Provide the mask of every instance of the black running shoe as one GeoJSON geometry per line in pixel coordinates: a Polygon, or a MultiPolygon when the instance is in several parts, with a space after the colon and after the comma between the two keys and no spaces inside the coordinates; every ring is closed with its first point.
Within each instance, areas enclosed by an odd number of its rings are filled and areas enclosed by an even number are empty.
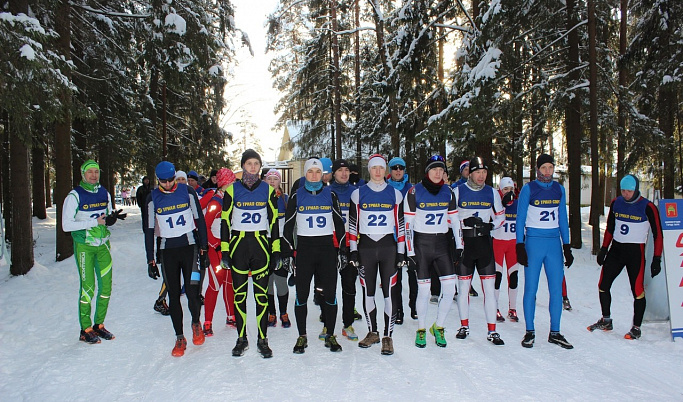
{"type": "Polygon", "coordinates": [[[236,345],[232,350],[232,356],[238,357],[244,355],[245,351],[249,349],[247,337],[239,337],[237,340],[236,345]]]}
{"type": "Polygon", "coordinates": [[[359,313],[355,307],[354,308],[354,321],[358,321],[363,319],[363,316],[359,313]]]}
{"type": "Polygon", "coordinates": [[[525,335],[521,343],[522,346],[526,348],[531,348],[534,346],[535,338],[535,332],[533,331],[526,331],[525,335]]]}
{"type": "Polygon", "coordinates": [[[402,325],[404,322],[404,314],[403,309],[398,309],[396,318],[395,323],[397,325],[402,325]]]}
{"type": "Polygon", "coordinates": [[[568,298],[569,297],[565,297],[567,296],[563,297],[563,309],[567,311],[571,311],[572,309],[571,303],[570,302],[568,298]]]}
{"type": "Polygon", "coordinates": [[[307,337],[305,336],[299,336],[293,349],[293,353],[298,354],[302,354],[305,352],[305,348],[307,348],[307,337]]]}
{"type": "Polygon", "coordinates": [[[165,299],[159,299],[155,302],[154,306],[154,310],[160,313],[165,316],[166,316],[170,315],[170,311],[165,299]]]}
{"type": "Polygon", "coordinates": [[[331,352],[337,352],[342,351],[342,348],[337,341],[335,336],[333,335],[327,335],[325,339],[325,347],[329,348],[331,352]]]}
{"type": "Polygon", "coordinates": [[[466,339],[469,333],[469,328],[464,326],[462,326],[458,331],[456,335],[456,338],[459,339],[466,339]]]}
{"type": "Polygon", "coordinates": [[[591,325],[587,327],[587,331],[588,330],[592,332],[596,330],[610,331],[614,328],[613,327],[612,319],[610,319],[600,318],[596,323],[591,325]]]}
{"type": "Polygon", "coordinates": [[[295,286],[295,277],[292,273],[289,277],[287,282],[288,286],[292,287],[295,286]]]}
{"type": "Polygon", "coordinates": [[[87,331],[83,330],[81,330],[79,340],[89,344],[94,344],[101,343],[100,339],[97,335],[94,330],[87,331]]]}
{"type": "Polygon", "coordinates": [[[273,356],[271,348],[269,347],[267,338],[262,338],[264,339],[258,339],[257,342],[257,349],[263,358],[270,358],[273,356]]]}
{"type": "Polygon", "coordinates": [[[411,308],[411,314],[410,312],[411,317],[413,320],[417,320],[418,318],[418,316],[416,310],[411,308]]]}
{"type": "Polygon", "coordinates": [[[640,328],[636,326],[632,326],[632,327],[628,333],[624,336],[625,339],[629,339],[633,340],[638,339],[641,337],[641,330],[640,328]]]}
{"type": "Polygon", "coordinates": [[[501,313],[500,310],[497,310],[497,314],[496,319],[497,322],[505,322],[505,319],[501,313]]]}
{"type": "Polygon", "coordinates": [[[478,297],[479,294],[478,293],[471,285],[470,289],[469,294],[471,297],[478,297]]]}
{"type": "Polygon", "coordinates": [[[104,325],[102,324],[98,324],[93,326],[93,330],[98,337],[102,339],[108,340],[112,340],[116,338],[115,337],[112,333],[105,329],[104,325]]]}
{"type": "Polygon", "coordinates": [[[549,333],[548,342],[551,343],[556,344],[566,349],[573,349],[573,345],[572,345],[558,332],[551,332],[549,333]]]}
{"type": "Polygon", "coordinates": [[[504,345],[504,341],[500,338],[500,335],[496,332],[492,332],[488,334],[487,339],[487,340],[491,342],[495,345],[504,345]]]}

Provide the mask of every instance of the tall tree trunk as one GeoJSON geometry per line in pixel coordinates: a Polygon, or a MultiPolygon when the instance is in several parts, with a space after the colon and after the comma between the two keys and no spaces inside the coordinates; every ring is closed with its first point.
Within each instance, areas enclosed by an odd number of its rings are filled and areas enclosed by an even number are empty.
{"type": "MultiPolygon", "coordinates": [[[[577,90],[565,109],[565,121],[569,177],[569,222],[572,248],[582,248],[581,229],[581,162],[581,140],[582,136],[581,115],[581,93],[577,90]]],[[[573,84],[581,79],[578,69],[579,63],[579,35],[577,30],[572,28],[578,23],[575,0],[566,0],[567,20],[567,30],[571,30],[568,34],[568,56],[567,63],[568,77],[573,84]]]]}
{"type": "Polygon", "coordinates": [[[45,153],[43,141],[42,142],[43,133],[41,132],[38,136],[42,139],[34,138],[32,150],[32,161],[31,165],[33,169],[32,176],[32,185],[33,201],[32,206],[33,208],[32,215],[42,220],[47,218],[46,204],[45,199],[45,153]]]}
{"type": "Polygon", "coordinates": [[[619,183],[622,177],[626,174],[624,164],[625,155],[626,125],[626,120],[627,112],[625,104],[628,92],[627,89],[627,66],[624,59],[627,49],[628,0],[621,0],[621,13],[619,43],[619,52],[620,58],[618,64],[618,80],[619,84],[617,110],[618,115],[617,126],[617,183],[619,183]]]}
{"type": "Polygon", "coordinates": [[[333,102],[334,108],[336,140],[335,143],[335,154],[336,158],[343,158],[342,149],[342,129],[341,106],[341,91],[340,68],[340,49],[337,35],[338,27],[336,9],[337,11],[337,0],[330,0],[330,5],[332,24],[332,31],[331,36],[332,42],[333,64],[334,101],[333,102]]]}
{"type": "Polygon", "coordinates": [[[600,209],[604,209],[602,199],[600,192],[600,182],[598,137],[597,76],[596,27],[595,0],[588,0],[588,23],[589,45],[589,76],[590,80],[589,91],[589,109],[590,119],[589,126],[590,130],[591,180],[591,205],[589,222],[592,227],[592,254],[596,255],[600,247],[600,209]]]}
{"type": "MultiPolygon", "coordinates": [[[[10,274],[15,275],[24,275],[34,266],[33,239],[31,209],[31,188],[27,185],[14,186],[11,192],[12,202],[12,225],[10,229],[12,234],[10,274]]],[[[11,176],[19,183],[30,183],[30,167],[29,148],[16,133],[10,132],[10,158],[12,162],[11,176]]]]}
{"type": "Polygon", "coordinates": [[[378,0],[368,0],[373,10],[373,16],[376,26],[375,30],[377,39],[377,44],[379,51],[384,77],[388,86],[385,96],[388,96],[389,104],[389,132],[391,140],[391,150],[394,155],[400,155],[400,139],[398,131],[398,117],[396,93],[398,89],[393,87],[396,78],[392,76],[393,69],[390,64],[387,46],[384,37],[384,15],[381,10],[378,0]]]}
{"type": "Polygon", "coordinates": [[[11,162],[10,157],[10,125],[8,113],[3,111],[3,124],[4,128],[3,133],[3,158],[2,175],[3,185],[2,189],[3,209],[4,226],[5,230],[5,239],[9,244],[12,240],[10,228],[12,227],[12,214],[11,179],[10,166],[11,162]]]}
{"type": "Polygon", "coordinates": [[[50,171],[50,152],[49,154],[50,142],[46,136],[45,141],[45,162],[46,160],[44,175],[44,182],[45,204],[46,208],[50,208],[52,205],[51,182],[50,171]]]}
{"type": "MultiPolygon", "coordinates": [[[[32,219],[31,215],[30,160],[31,128],[27,128],[23,137],[15,130],[10,117],[9,123],[11,174],[16,183],[22,183],[13,187],[10,196],[12,200],[12,225],[6,228],[12,233],[10,274],[15,275],[24,275],[34,266],[32,219]]],[[[10,12],[16,15],[22,13],[28,15],[28,0],[9,0],[10,12]]]]}
{"type": "MultiPolygon", "coordinates": [[[[60,94],[59,99],[63,106],[61,118],[55,124],[54,152],[55,156],[55,172],[56,180],[54,197],[56,202],[56,261],[62,261],[73,255],[73,245],[71,236],[62,229],[61,219],[63,203],[72,186],[71,141],[71,118],[70,114],[71,94],[66,91],[60,94]]],[[[56,30],[59,35],[57,42],[57,50],[67,60],[71,60],[70,47],[70,6],[68,0],[61,0],[57,9],[56,18],[56,30]]],[[[70,80],[70,74],[67,70],[63,72],[70,80]]]]}
{"type": "Polygon", "coordinates": [[[354,23],[356,30],[354,34],[354,52],[355,94],[355,119],[354,128],[356,135],[356,162],[357,166],[361,167],[361,155],[362,151],[361,144],[361,132],[359,125],[361,118],[361,103],[360,84],[361,77],[360,70],[360,42],[358,29],[360,28],[360,9],[359,0],[354,0],[354,23]]]}

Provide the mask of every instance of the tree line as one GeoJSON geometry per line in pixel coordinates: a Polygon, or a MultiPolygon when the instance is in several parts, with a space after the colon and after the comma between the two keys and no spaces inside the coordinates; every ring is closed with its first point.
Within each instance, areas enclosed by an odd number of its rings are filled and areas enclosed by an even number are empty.
{"type": "Polygon", "coordinates": [[[273,53],[272,72],[275,85],[283,94],[278,105],[281,126],[294,120],[302,130],[294,144],[301,155],[317,154],[361,160],[373,152],[410,157],[409,175],[419,181],[427,155],[437,153],[447,155],[452,167],[476,154],[488,160],[493,173],[507,174],[521,184],[525,167],[530,168],[530,179],[535,179],[534,163],[539,153],[549,153],[568,168],[571,246],[581,248],[580,194],[582,165],[592,166],[591,224],[593,228],[593,253],[599,249],[599,218],[603,211],[605,195],[626,172],[652,177],[663,197],[673,198],[682,186],[683,150],[681,139],[683,58],[683,2],[675,0],[403,0],[283,0],[269,18],[269,51],[273,53]]]}
{"type": "Polygon", "coordinates": [[[114,195],[115,178],[130,182],[145,174],[153,178],[155,164],[163,158],[198,170],[225,165],[228,161],[223,149],[231,137],[219,125],[226,104],[224,90],[230,77],[226,70],[232,62],[236,47],[249,42],[234,25],[234,10],[230,1],[205,1],[39,0],[9,0],[0,11],[0,120],[3,139],[0,180],[3,215],[12,253],[10,272],[15,275],[24,274],[33,266],[32,216],[45,220],[47,207],[56,204],[57,222],[56,260],[61,261],[74,254],[70,235],[61,230],[61,207],[66,194],[82,180],[79,168],[87,158],[97,159],[101,167],[101,184],[114,195]]]}

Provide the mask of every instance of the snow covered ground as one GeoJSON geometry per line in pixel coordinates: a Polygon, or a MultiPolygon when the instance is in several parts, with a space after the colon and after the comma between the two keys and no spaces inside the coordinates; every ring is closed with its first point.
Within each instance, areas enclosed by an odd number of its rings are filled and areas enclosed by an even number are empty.
{"type": "MultiPolygon", "coordinates": [[[[117,339],[92,346],[78,341],[79,326],[77,318],[78,277],[73,259],[54,263],[54,209],[49,210],[49,220],[34,222],[36,266],[24,277],[10,277],[5,265],[0,284],[0,401],[34,400],[51,401],[96,399],[101,400],[286,400],[600,400],[683,400],[683,342],[672,343],[668,323],[644,323],[642,339],[633,342],[622,338],[631,326],[632,300],[625,271],[614,283],[612,313],[616,329],[611,332],[589,333],[585,327],[600,318],[597,285],[600,271],[587,246],[574,252],[577,260],[566,273],[573,311],[563,313],[562,332],[575,348],[569,351],[545,342],[548,327],[547,294],[543,279],[539,290],[536,323],[537,341],[533,350],[520,347],[525,323],[499,323],[498,330],[507,345],[498,347],[487,342],[482,295],[471,299],[471,335],[465,340],[454,339],[459,320],[455,303],[447,321],[448,348],[437,348],[430,335],[425,350],[413,346],[417,322],[409,319],[394,331],[394,356],[381,356],[379,344],[369,349],[359,349],[356,343],[340,338],[344,351],[333,355],[315,335],[322,329],[312,302],[308,322],[310,343],[305,355],[293,355],[292,348],[298,335],[295,327],[269,329],[269,341],[275,357],[262,360],[255,348],[256,334],[251,293],[248,328],[251,349],[240,359],[229,355],[236,339],[236,331],[220,324],[226,313],[219,303],[214,322],[215,335],[200,346],[189,344],[184,358],[171,357],[174,335],[170,319],[151,310],[161,282],[148,279],[138,207],[124,207],[129,218],[113,227],[114,287],[106,324],[117,339]]],[[[364,323],[354,324],[361,338],[367,333],[364,323]]],[[[590,243],[590,227],[584,228],[584,246],[590,243]]],[[[185,333],[190,334],[189,313],[185,310],[185,333]]],[[[501,292],[501,306],[507,306],[507,293],[501,292]]],[[[435,317],[435,305],[429,305],[430,321],[435,317]]],[[[293,318],[293,292],[290,293],[290,314],[293,318]]],[[[518,308],[522,317],[520,290],[518,308]]],[[[404,287],[404,300],[407,305],[407,291],[404,287]]],[[[339,317],[337,335],[342,330],[339,317]]],[[[357,307],[361,310],[359,291],[357,307]]]]}

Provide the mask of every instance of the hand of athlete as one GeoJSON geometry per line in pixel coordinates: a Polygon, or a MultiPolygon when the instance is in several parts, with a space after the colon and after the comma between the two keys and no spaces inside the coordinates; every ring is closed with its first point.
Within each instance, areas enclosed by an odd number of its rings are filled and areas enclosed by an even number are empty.
{"type": "Polygon", "coordinates": [[[199,253],[199,257],[200,269],[203,269],[209,266],[208,254],[208,250],[205,248],[200,248],[199,253]]]}
{"type": "Polygon", "coordinates": [[[463,249],[462,248],[458,249],[456,247],[454,254],[454,266],[455,266],[459,265],[462,260],[463,249]]]}
{"type": "Polygon", "coordinates": [[[293,272],[292,271],[291,257],[282,257],[281,259],[282,265],[281,263],[281,268],[285,270],[289,273],[293,272]]]}
{"type": "Polygon", "coordinates": [[[608,249],[607,247],[601,247],[597,255],[597,261],[598,265],[602,266],[604,263],[608,249]]]}
{"type": "Polygon", "coordinates": [[[96,219],[99,226],[100,225],[105,225],[107,221],[106,222],[107,217],[103,214],[102,214],[96,219]]]}
{"type": "Polygon", "coordinates": [[[523,266],[528,266],[528,258],[526,250],[525,245],[524,243],[517,243],[516,246],[517,262],[523,266]]]}
{"type": "Polygon", "coordinates": [[[111,226],[115,224],[118,218],[124,220],[127,216],[127,214],[122,214],[122,209],[121,209],[117,211],[113,211],[110,215],[106,216],[105,221],[106,226],[111,226]]]}
{"type": "Polygon", "coordinates": [[[348,257],[347,253],[343,250],[340,249],[338,253],[337,264],[337,268],[340,272],[344,269],[346,268],[349,263],[348,257]]]}
{"type": "Polygon", "coordinates": [[[407,262],[407,260],[405,254],[397,254],[396,262],[397,264],[397,268],[400,269],[408,265],[407,262]]]}
{"type": "Polygon", "coordinates": [[[473,228],[479,226],[484,223],[483,222],[483,221],[480,217],[476,216],[471,216],[463,220],[463,224],[464,224],[469,227],[473,228]]]}
{"type": "Polygon", "coordinates": [[[269,268],[269,272],[274,272],[278,267],[278,266],[280,259],[280,253],[281,252],[277,251],[276,252],[272,252],[270,259],[269,268]]]}
{"type": "Polygon", "coordinates": [[[413,252],[413,255],[410,255],[406,254],[406,260],[408,268],[408,270],[415,270],[417,266],[416,257],[416,256],[413,252]]]}
{"type": "Polygon", "coordinates": [[[227,250],[222,252],[221,261],[221,266],[223,269],[230,270],[231,268],[231,260],[229,254],[227,250]]]}
{"type": "Polygon", "coordinates": [[[505,206],[509,206],[507,205],[511,204],[514,199],[514,191],[509,191],[509,192],[505,194],[502,198],[502,204],[505,206]]]}
{"type": "Polygon", "coordinates": [[[563,247],[563,251],[565,260],[565,264],[564,265],[568,268],[573,264],[574,258],[572,253],[571,246],[570,244],[564,244],[563,247]]]}
{"type": "Polygon", "coordinates": [[[349,263],[355,267],[359,267],[358,251],[351,251],[349,255],[349,263]]]}
{"type": "Polygon", "coordinates": [[[651,277],[653,278],[658,275],[661,271],[661,256],[654,256],[651,265],[651,277]]]}
{"type": "Polygon", "coordinates": [[[159,269],[158,268],[155,261],[152,261],[148,263],[148,275],[150,278],[155,280],[160,277],[159,269]]]}

